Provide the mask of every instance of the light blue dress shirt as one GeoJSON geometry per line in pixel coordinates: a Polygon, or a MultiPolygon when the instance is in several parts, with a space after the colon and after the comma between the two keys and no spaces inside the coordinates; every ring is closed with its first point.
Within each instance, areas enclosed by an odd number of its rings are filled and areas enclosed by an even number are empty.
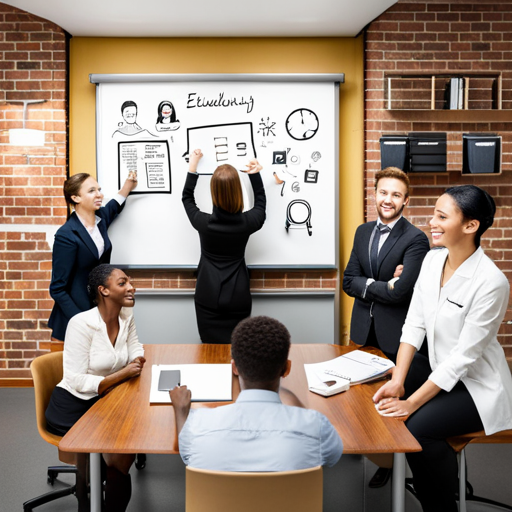
{"type": "Polygon", "coordinates": [[[314,467],[320,465],[332,466],[340,459],[343,448],[342,440],[327,418],[317,411],[282,404],[278,394],[272,391],[251,389],[242,391],[234,404],[212,408],[192,409],[179,437],[179,449],[184,462],[192,467],[204,469],[228,471],[286,471],[314,467]]]}

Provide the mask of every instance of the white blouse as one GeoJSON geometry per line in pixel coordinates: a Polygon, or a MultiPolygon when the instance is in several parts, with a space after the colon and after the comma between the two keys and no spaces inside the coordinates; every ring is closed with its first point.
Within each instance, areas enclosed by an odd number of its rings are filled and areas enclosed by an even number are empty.
{"type": "Polygon", "coordinates": [[[116,372],[138,357],[144,355],[143,345],[138,340],[132,308],[122,308],[119,317],[120,328],[114,347],[108,336],[106,325],[97,307],[75,315],[70,321],[67,327],[65,338],[63,360],[63,379],[58,385],[77,397],[83,399],[90,399],[98,395],[98,387],[104,377],[116,372]]]}
{"type": "MultiPolygon", "coordinates": [[[[98,226],[102,219],[96,215],[95,218],[95,223],[94,227],[90,228],[86,225],[84,221],[78,214],[75,209],[75,212],[78,218],[91,237],[98,250],[98,256],[100,259],[104,252],[105,242],[104,238],[100,231],[98,226]]],[[[121,206],[125,203],[126,198],[118,193],[112,198],[121,206]]]]}
{"type": "Polygon", "coordinates": [[[432,373],[428,379],[446,391],[450,391],[460,379],[465,384],[476,405],[487,435],[503,430],[512,428],[512,380],[503,349],[497,339],[497,334],[505,314],[509,300],[510,288],[508,280],[479,247],[455,272],[446,284],[441,289],[441,275],[448,253],[448,249],[432,249],[425,258],[415,288],[400,340],[419,349],[426,333],[432,373]]]}

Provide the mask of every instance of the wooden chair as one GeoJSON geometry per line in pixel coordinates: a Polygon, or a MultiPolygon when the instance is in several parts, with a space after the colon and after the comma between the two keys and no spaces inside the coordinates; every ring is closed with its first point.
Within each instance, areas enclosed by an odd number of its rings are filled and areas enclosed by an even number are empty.
{"type": "Polygon", "coordinates": [[[323,500],[323,474],[321,466],[309,469],[281,472],[235,472],[213,471],[186,467],[186,512],[238,512],[242,510],[246,512],[281,512],[289,510],[295,512],[322,512],[323,500]]]}
{"type": "Polygon", "coordinates": [[[486,498],[474,496],[472,487],[467,480],[466,464],[465,447],[469,444],[485,444],[512,443],[512,430],[507,430],[486,436],[484,431],[480,431],[450,438],[447,440],[451,447],[457,452],[459,459],[459,512],[467,512],[466,501],[472,501],[489,504],[495,507],[500,507],[505,510],[512,510],[512,506],[500,503],[486,498]]]}
{"type": "MultiPolygon", "coordinates": [[[[458,455],[459,461],[459,512],[467,512],[466,501],[472,501],[486,503],[507,510],[512,510],[512,506],[507,505],[474,495],[472,487],[467,480],[466,462],[465,447],[469,444],[503,444],[512,443],[512,430],[501,431],[486,437],[484,430],[468,434],[452,437],[447,440],[450,445],[458,455]]],[[[512,361],[508,360],[508,365],[512,373],[512,361]]]]}
{"type": "MultiPolygon", "coordinates": [[[[37,425],[40,436],[47,442],[58,447],[62,438],[47,431],[45,412],[54,388],[62,380],[63,370],[63,351],[57,351],[40,356],[33,360],[30,366],[34,382],[36,417],[37,425]]],[[[78,481],[74,485],[51,491],[45,494],[27,501],[23,505],[24,512],[30,511],[34,508],[64,496],[75,494],[81,504],[87,503],[87,487],[85,481],[78,481]]],[[[52,466],[48,468],[48,481],[52,486],[59,473],[72,473],[77,474],[76,464],[86,464],[86,454],[80,457],[76,454],[59,451],[59,460],[72,465],[62,466],[52,466]]]]}

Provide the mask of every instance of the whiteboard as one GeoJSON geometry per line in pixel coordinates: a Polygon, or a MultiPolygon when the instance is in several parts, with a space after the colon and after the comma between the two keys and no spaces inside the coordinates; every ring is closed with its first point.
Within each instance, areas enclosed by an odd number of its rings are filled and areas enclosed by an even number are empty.
{"type": "Polygon", "coordinates": [[[90,80],[97,84],[97,158],[98,178],[107,202],[117,192],[131,169],[138,171],[138,186],[129,196],[124,210],[108,231],[113,244],[112,263],[124,266],[173,267],[196,267],[200,256],[199,236],[189,223],[180,197],[188,171],[188,152],[199,147],[204,155],[198,167],[199,178],[196,190],[196,202],[202,211],[211,212],[210,180],[215,167],[228,162],[240,171],[245,210],[253,206],[252,188],[248,176],[243,171],[250,158],[257,158],[263,167],[262,176],[267,197],[267,216],[263,228],[251,236],[246,251],[246,263],[254,267],[333,268],[337,267],[338,116],[339,82],[281,80],[276,82],[252,80],[249,74],[245,80],[230,80],[230,75],[220,75],[226,79],[177,81],[170,74],[168,80],[142,81],[143,75],[119,75],[129,79],[118,83],[113,75],[92,75],[90,80]]]}

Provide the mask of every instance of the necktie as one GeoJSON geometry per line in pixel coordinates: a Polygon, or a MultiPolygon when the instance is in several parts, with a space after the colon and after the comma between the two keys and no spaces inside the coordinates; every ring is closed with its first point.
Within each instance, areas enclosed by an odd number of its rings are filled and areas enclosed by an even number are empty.
{"type": "Polygon", "coordinates": [[[379,242],[382,234],[390,232],[392,230],[386,225],[376,225],[374,234],[370,249],[370,261],[372,273],[372,277],[375,279],[377,278],[378,264],[379,242]]]}

